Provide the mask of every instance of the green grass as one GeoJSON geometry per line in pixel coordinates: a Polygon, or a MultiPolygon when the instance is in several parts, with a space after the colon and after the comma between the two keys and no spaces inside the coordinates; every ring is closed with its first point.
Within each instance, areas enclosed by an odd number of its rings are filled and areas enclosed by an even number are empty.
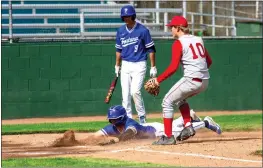
{"type": "Polygon", "coordinates": [[[258,130],[262,129],[262,114],[247,114],[243,115],[230,115],[214,116],[213,119],[218,123],[219,123],[223,130],[224,131],[249,131],[258,130]]]}
{"type": "Polygon", "coordinates": [[[262,150],[258,150],[252,153],[252,155],[255,155],[263,157],[262,156],[262,150]]]}
{"type": "Polygon", "coordinates": [[[168,165],[155,164],[146,162],[147,163],[130,162],[110,159],[94,158],[90,158],[86,157],[88,158],[19,158],[2,160],[2,166],[5,167],[57,167],[68,167],[97,167],[164,167],[168,165]]]}
{"type": "Polygon", "coordinates": [[[30,124],[26,124],[6,125],[2,125],[2,135],[18,134],[22,134],[45,133],[59,133],[64,132],[67,130],[72,129],[81,132],[94,132],[104,127],[104,126],[109,123],[106,121],[96,121],[92,122],[78,122],[58,123],[50,123],[30,124]]]}
{"type": "MultiPolygon", "coordinates": [[[[52,123],[30,124],[7,125],[2,125],[2,135],[21,134],[44,133],[61,133],[66,131],[67,130],[72,129],[79,132],[94,132],[104,127],[109,122],[105,121],[94,121],[92,122],[82,122],[60,123],[52,123]]],[[[262,114],[247,114],[243,115],[231,115],[213,116],[214,120],[221,125],[223,131],[249,131],[258,130],[262,129],[262,114]]],[[[146,121],[149,122],[153,122],[155,121],[163,123],[161,118],[156,118],[158,119],[150,119],[146,121]]],[[[204,118],[203,116],[200,117],[204,118]]]]}

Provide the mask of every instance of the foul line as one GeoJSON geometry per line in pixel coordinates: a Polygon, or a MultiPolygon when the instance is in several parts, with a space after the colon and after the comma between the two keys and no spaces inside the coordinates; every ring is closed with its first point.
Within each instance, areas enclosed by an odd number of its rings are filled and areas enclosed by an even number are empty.
{"type": "MultiPolygon", "coordinates": [[[[233,158],[222,157],[218,156],[206,155],[195,153],[181,153],[177,152],[161,151],[157,150],[145,149],[146,146],[138,146],[140,147],[132,148],[128,148],[124,149],[114,150],[104,151],[106,152],[117,153],[119,152],[130,151],[147,152],[152,153],[167,154],[183,156],[188,156],[204,158],[214,159],[221,160],[234,161],[245,162],[258,163],[262,163],[262,161],[252,160],[241,159],[233,158]]],[[[56,154],[84,154],[89,153],[91,152],[82,151],[76,152],[78,153],[70,152],[58,152],[60,151],[54,152],[55,151],[47,152],[37,152],[31,151],[33,152],[27,151],[29,152],[3,152],[4,154],[8,154],[27,155],[35,155],[56,154]]],[[[85,146],[80,146],[78,147],[82,148],[85,146]]]]}
{"type": "Polygon", "coordinates": [[[184,156],[189,156],[205,158],[221,160],[235,161],[244,162],[261,163],[262,163],[262,161],[250,160],[242,159],[230,158],[217,156],[207,155],[200,154],[194,153],[182,153],[176,152],[162,151],[146,149],[141,149],[144,147],[139,147],[135,148],[130,148],[118,150],[113,150],[109,152],[116,153],[126,151],[137,151],[144,152],[155,153],[168,154],[184,156]]]}

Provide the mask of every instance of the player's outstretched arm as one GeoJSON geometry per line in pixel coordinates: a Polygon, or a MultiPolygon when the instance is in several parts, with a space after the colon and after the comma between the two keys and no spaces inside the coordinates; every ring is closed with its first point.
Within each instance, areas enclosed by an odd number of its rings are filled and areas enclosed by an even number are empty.
{"type": "Polygon", "coordinates": [[[108,136],[104,134],[101,130],[100,130],[96,132],[87,137],[87,138],[79,140],[79,142],[83,145],[89,145],[93,144],[98,145],[104,145],[113,144],[119,142],[119,139],[116,137],[108,136]]]}
{"type": "Polygon", "coordinates": [[[53,147],[62,147],[69,146],[86,145],[104,145],[111,144],[119,142],[119,139],[115,137],[107,136],[104,134],[103,133],[101,130],[94,133],[82,139],[77,140],[75,136],[75,132],[73,130],[69,130],[65,132],[62,137],[55,140],[51,145],[53,147]]]}

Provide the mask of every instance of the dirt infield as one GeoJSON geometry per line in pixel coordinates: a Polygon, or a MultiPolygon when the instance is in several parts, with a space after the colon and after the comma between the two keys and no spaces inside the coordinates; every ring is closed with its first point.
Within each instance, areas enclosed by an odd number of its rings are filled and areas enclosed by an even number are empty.
{"type": "MultiPolygon", "coordinates": [[[[24,135],[11,135],[2,137],[2,158],[31,157],[87,157],[108,158],[131,161],[142,162],[160,163],[165,164],[181,166],[199,166],[206,167],[210,166],[221,167],[258,167],[262,165],[262,157],[250,155],[252,151],[262,149],[262,132],[234,132],[230,133],[226,132],[219,136],[213,132],[206,130],[198,132],[195,137],[188,140],[172,146],[152,146],[151,144],[153,140],[131,141],[112,145],[104,146],[88,145],[84,146],[62,147],[49,147],[57,138],[62,137],[63,134],[46,134],[24,135]]],[[[87,133],[77,133],[75,138],[80,139],[91,135],[87,133]]]]}
{"type": "MultiPolygon", "coordinates": [[[[251,153],[262,148],[262,131],[250,132],[223,132],[220,136],[206,129],[202,129],[192,138],[184,142],[180,142],[176,145],[168,146],[155,146],[151,145],[153,140],[134,140],[105,146],[91,145],[82,145],[70,147],[56,147],[52,146],[54,142],[63,136],[63,134],[42,134],[20,135],[14,135],[2,136],[2,158],[33,157],[85,157],[108,158],[131,161],[167,164],[173,166],[225,167],[262,167],[262,157],[251,155],[251,153]]],[[[41,123],[46,122],[63,122],[105,120],[105,116],[98,116],[96,117],[88,117],[58,118],[42,119],[3,120],[1,124],[41,123]]],[[[258,111],[248,112],[244,111],[242,112],[203,112],[205,113],[198,112],[199,116],[211,115],[209,116],[217,115],[240,114],[262,113],[262,111],[258,111]]],[[[91,135],[88,133],[75,133],[76,139],[82,139],[91,135]]],[[[161,114],[149,115],[149,118],[161,117],[161,114]]],[[[72,141],[72,137],[66,137],[71,141],[72,141]]]]}

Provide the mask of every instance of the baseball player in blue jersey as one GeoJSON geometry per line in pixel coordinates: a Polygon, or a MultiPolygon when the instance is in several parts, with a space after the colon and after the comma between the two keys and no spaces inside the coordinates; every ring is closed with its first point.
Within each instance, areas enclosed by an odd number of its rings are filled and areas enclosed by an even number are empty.
{"type": "MultiPolygon", "coordinates": [[[[62,138],[57,141],[56,144],[70,144],[66,146],[81,145],[85,145],[96,144],[103,145],[112,144],[121,141],[126,141],[134,138],[137,139],[146,139],[160,137],[165,134],[163,124],[158,122],[140,124],[134,120],[128,117],[126,111],[124,107],[120,105],[115,105],[108,109],[107,117],[110,124],[109,124],[103,128],[91,135],[87,138],[80,140],[76,140],[75,136],[73,131],[67,131],[64,135],[65,138],[62,138]],[[65,143],[65,140],[72,140],[69,142],[65,143]]],[[[191,115],[193,127],[195,131],[202,128],[207,128],[217,133],[217,134],[221,134],[221,129],[219,125],[213,121],[212,117],[205,117],[203,121],[197,116],[193,110],[191,110],[191,115]]],[[[180,135],[184,127],[184,121],[181,115],[180,117],[173,121],[173,129],[172,133],[176,138],[176,139],[180,141],[180,135]]]]}
{"type": "Polygon", "coordinates": [[[127,113],[124,107],[120,105],[116,105],[109,108],[107,117],[110,123],[111,123],[100,130],[102,135],[104,135],[114,137],[118,137],[120,141],[124,141],[133,138],[133,137],[137,139],[144,138],[155,138],[155,134],[156,130],[154,127],[150,126],[144,126],[140,124],[136,121],[132,119],[127,116],[127,113]]]}
{"type": "Polygon", "coordinates": [[[135,104],[136,110],[138,114],[140,123],[146,123],[146,114],[143,99],[141,95],[141,90],[145,76],[147,67],[147,55],[149,54],[151,64],[150,75],[151,77],[155,77],[157,74],[157,70],[155,64],[155,47],[149,31],[146,27],[139,23],[135,21],[136,15],[135,10],[133,6],[128,5],[121,8],[121,18],[126,24],[120,27],[117,32],[116,37],[116,57],[115,72],[118,77],[120,71],[122,94],[122,106],[126,109],[128,117],[132,119],[132,110],[131,99],[132,97],[135,104]]]}

